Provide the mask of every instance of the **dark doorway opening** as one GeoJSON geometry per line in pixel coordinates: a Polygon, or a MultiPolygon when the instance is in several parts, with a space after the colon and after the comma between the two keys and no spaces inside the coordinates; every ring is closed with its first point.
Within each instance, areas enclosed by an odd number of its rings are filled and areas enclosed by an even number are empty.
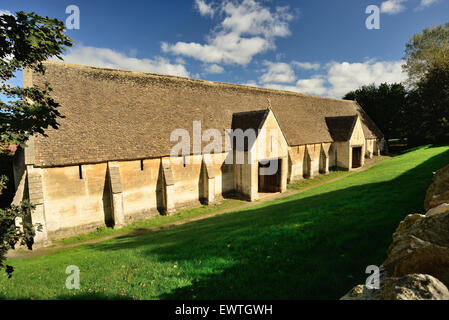
{"type": "Polygon", "coordinates": [[[356,168],[361,167],[362,155],[362,147],[352,147],[352,168],[356,168]]]}
{"type": "Polygon", "coordinates": [[[308,154],[307,147],[304,153],[303,164],[303,178],[309,178],[311,175],[311,169],[312,165],[310,155],[308,154]]]}
{"type": "Polygon", "coordinates": [[[258,192],[280,192],[281,188],[281,159],[275,159],[271,160],[267,160],[259,163],[258,168],[258,192]]]}
{"type": "Polygon", "coordinates": [[[0,190],[0,208],[4,208],[9,206],[12,202],[15,195],[14,170],[13,172],[13,157],[11,156],[1,154],[0,157],[0,176],[6,176],[7,180],[5,184],[5,189],[0,190]]]}
{"type": "Polygon", "coordinates": [[[112,228],[114,226],[113,207],[112,191],[111,186],[109,172],[109,168],[107,168],[105,174],[105,180],[103,194],[102,201],[103,199],[103,207],[104,213],[105,225],[112,228]]]}

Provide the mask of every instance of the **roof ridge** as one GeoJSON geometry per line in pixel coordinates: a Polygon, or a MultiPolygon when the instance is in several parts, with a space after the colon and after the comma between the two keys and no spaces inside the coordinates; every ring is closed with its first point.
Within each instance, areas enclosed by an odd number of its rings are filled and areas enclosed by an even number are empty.
{"type": "Polygon", "coordinates": [[[84,69],[90,69],[109,72],[125,73],[129,75],[153,77],[154,78],[166,78],[179,81],[189,82],[207,85],[239,88],[243,88],[248,90],[264,92],[270,93],[271,92],[279,94],[284,94],[300,96],[326,100],[354,103],[355,101],[330,97],[326,97],[314,95],[291,91],[266,88],[255,86],[226,82],[205,80],[179,76],[153,73],[131,70],[116,69],[112,68],[98,67],[93,66],[69,63],[62,61],[48,60],[43,63],[49,64],[62,65],[73,68],[84,69]]]}

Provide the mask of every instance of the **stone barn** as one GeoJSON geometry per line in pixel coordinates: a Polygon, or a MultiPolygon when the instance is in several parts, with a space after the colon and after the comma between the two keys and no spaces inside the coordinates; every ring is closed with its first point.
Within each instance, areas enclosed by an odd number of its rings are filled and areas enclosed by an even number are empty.
{"type": "Polygon", "coordinates": [[[47,137],[35,136],[29,140],[25,149],[18,149],[5,172],[12,172],[15,189],[14,204],[26,198],[36,205],[31,217],[32,223],[42,223],[44,231],[37,234],[35,242],[43,244],[54,239],[92,230],[101,226],[119,227],[137,219],[142,219],[161,214],[171,214],[180,208],[202,204],[212,204],[229,195],[255,201],[264,193],[285,191],[288,183],[326,173],[333,168],[350,170],[364,165],[364,159],[380,154],[383,144],[383,135],[356,102],[246,86],[162,75],[98,68],[55,62],[46,62],[47,70],[44,76],[24,70],[24,86],[41,85],[48,81],[53,88],[52,95],[61,105],[60,111],[64,118],[59,120],[60,128],[47,130],[47,137]],[[177,129],[191,137],[199,134],[202,138],[185,142],[183,152],[173,154],[173,148],[180,141],[172,138],[177,129]],[[212,135],[207,138],[209,132],[219,132],[226,141],[218,143],[222,148],[206,149],[212,135]],[[229,130],[243,132],[243,143],[236,143],[237,136],[227,137],[229,130]],[[256,133],[252,140],[245,134],[252,130],[256,133]]]}

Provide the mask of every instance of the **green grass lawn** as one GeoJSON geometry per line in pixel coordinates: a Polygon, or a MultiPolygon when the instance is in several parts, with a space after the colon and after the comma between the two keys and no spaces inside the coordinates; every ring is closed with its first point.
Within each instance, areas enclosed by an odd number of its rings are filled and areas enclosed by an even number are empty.
{"type": "Polygon", "coordinates": [[[107,227],[100,227],[95,231],[71,237],[55,240],[52,246],[65,245],[104,237],[124,233],[128,233],[134,231],[139,231],[145,229],[166,225],[175,222],[187,219],[190,219],[227,209],[231,209],[246,203],[245,201],[234,199],[226,199],[216,205],[205,205],[198,207],[183,209],[178,211],[175,215],[165,216],[161,215],[145,220],[136,221],[120,229],[114,229],[107,227]]]}
{"type": "Polygon", "coordinates": [[[329,173],[325,174],[321,174],[316,176],[312,179],[303,179],[289,185],[288,186],[289,189],[302,190],[318,184],[324,183],[324,182],[344,176],[350,174],[350,172],[348,171],[329,171],[329,173]]]}
{"type": "Polygon", "coordinates": [[[229,213],[142,235],[126,236],[70,249],[63,249],[49,255],[35,258],[10,260],[15,269],[12,279],[0,273],[0,297],[8,299],[26,298],[39,299],[57,298],[164,299],[215,299],[219,298],[242,299],[284,298],[289,299],[338,299],[354,285],[366,281],[365,269],[367,265],[383,263],[391,236],[400,221],[409,213],[422,212],[425,192],[432,179],[432,173],[449,162],[449,146],[422,147],[380,163],[369,169],[288,197],[256,205],[229,213]],[[81,290],[69,290],[65,288],[66,268],[70,265],[77,265],[81,271],[81,290]]]}

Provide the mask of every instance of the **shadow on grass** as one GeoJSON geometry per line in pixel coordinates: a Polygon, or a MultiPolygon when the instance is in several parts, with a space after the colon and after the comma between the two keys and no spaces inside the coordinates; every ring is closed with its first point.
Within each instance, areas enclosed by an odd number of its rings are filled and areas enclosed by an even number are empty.
{"type": "MultiPolygon", "coordinates": [[[[297,195],[277,200],[272,203],[198,221],[156,232],[137,236],[126,236],[93,245],[96,250],[121,250],[135,248],[140,254],[157,256],[159,261],[173,261],[188,264],[190,268],[196,268],[197,279],[192,279],[192,284],[162,295],[162,299],[338,299],[356,284],[365,282],[365,268],[370,264],[379,265],[384,261],[391,237],[399,222],[408,214],[422,211],[424,193],[431,181],[433,172],[449,162],[449,150],[433,157],[390,181],[359,185],[315,195],[297,195]]],[[[358,176],[374,174],[374,170],[358,173],[358,176]]],[[[380,165],[376,170],[382,170],[380,165]]]]}

